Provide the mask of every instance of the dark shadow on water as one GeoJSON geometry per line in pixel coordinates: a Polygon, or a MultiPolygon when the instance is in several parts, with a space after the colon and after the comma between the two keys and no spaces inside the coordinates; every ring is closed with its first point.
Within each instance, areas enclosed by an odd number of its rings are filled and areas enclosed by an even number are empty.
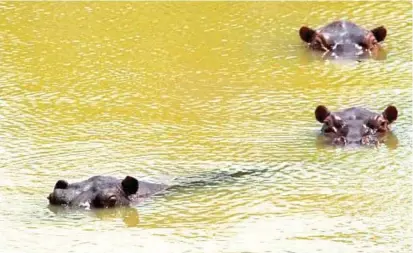
{"type": "Polygon", "coordinates": [[[95,209],[89,210],[81,209],[77,209],[60,206],[48,205],[48,209],[52,212],[57,215],[67,215],[81,212],[88,215],[101,220],[112,220],[121,219],[126,227],[137,227],[140,221],[139,218],[139,214],[137,209],[133,207],[121,207],[115,208],[95,209]]]}
{"type": "Polygon", "coordinates": [[[260,176],[268,172],[268,168],[263,168],[257,169],[253,169],[241,170],[234,171],[214,172],[209,172],[198,175],[187,176],[177,181],[177,183],[168,188],[168,191],[174,190],[178,190],[184,188],[202,187],[211,186],[217,186],[223,184],[229,184],[234,182],[238,180],[245,177],[247,178],[251,176],[260,176]]]}

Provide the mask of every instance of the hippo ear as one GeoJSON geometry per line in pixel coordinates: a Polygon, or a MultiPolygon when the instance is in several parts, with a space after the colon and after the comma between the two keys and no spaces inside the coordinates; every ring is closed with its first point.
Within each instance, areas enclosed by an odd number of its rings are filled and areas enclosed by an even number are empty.
{"type": "Polygon", "coordinates": [[[397,119],[398,115],[398,111],[396,107],[391,105],[387,107],[382,114],[384,118],[388,121],[389,124],[393,122],[397,119]]]}
{"type": "Polygon", "coordinates": [[[305,26],[304,26],[300,28],[299,33],[300,36],[302,40],[308,43],[310,43],[314,37],[316,33],[316,31],[312,29],[305,26]]]}
{"type": "Polygon", "coordinates": [[[324,120],[331,114],[329,110],[324,106],[322,105],[318,105],[315,111],[315,116],[318,122],[319,121],[320,123],[324,123],[324,120]]]}
{"type": "Polygon", "coordinates": [[[378,42],[380,42],[384,40],[387,34],[387,31],[385,27],[383,26],[379,26],[381,27],[378,27],[370,31],[373,33],[373,34],[377,41],[378,42]]]}
{"type": "Polygon", "coordinates": [[[69,184],[68,183],[67,181],[63,180],[58,180],[55,185],[54,188],[55,189],[67,189],[69,184]]]}
{"type": "Polygon", "coordinates": [[[138,181],[136,178],[128,176],[126,176],[124,180],[123,180],[121,184],[122,184],[122,188],[124,192],[128,195],[134,194],[138,191],[139,185],[138,181]]]}

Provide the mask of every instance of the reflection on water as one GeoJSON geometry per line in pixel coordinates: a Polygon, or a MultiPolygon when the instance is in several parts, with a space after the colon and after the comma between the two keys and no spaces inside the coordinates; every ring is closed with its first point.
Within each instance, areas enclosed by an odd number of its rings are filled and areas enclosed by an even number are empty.
{"type": "Polygon", "coordinates": [[[318,60],[324,60],[328,61],[329,60],[336,61],[342,63],[347,63],[362,62],[374,59],[374,60],[378,61],[382,61],[387,59],[387,51],[384,49],[382,49],[375,54],[374,56],[370,56],[369,54],[363,54],[362,56],[354,57],[336,57],[329,52],[315,50],[311,50],[308,46],[303,43],[303,47],[307,50],[299,50],[300,54],[298,56],[302,61],[306,61],[310,62],[318,60]]]}
{"type": "Polygon", "coordinates": [[[73,212],[79,212],[83,215],[90,215],[97,218],[101,219],[102,221],[107,220],[122,220],[126,227],[137,227],[139,224],[139,214],[137,209],[132,207],[109,208],[103,209],[84,210],[82,209],[74,209],[62,206],[47,205],[47,207],[49,210],[57,215],[61,215],[61,216],[73,214],[73,212]]]}
{"type": "Polygon", "coordinates": [[[412,71],[412,6],[410,2],[333,2],[0,2],[0,195],[1,247],[4,252],[49,252],[59,250],[63,252],[109,251],[170,252],[332,252],[411,252],[411,194],[412,98],[411,91],[412,71]],[[212,175],[229,174],[238,171],[260,171],[260,173],[193,187],[183,187],[146,200],[134,208],[84,212],[48,209],[46,196],[59,178],[74,182],[95,175],[131,176],[165,183],[201,175],[200,180],[215,179],[212,175]],[[399,117],[383,144],[376,148],[342,149],[319,143],[320,124],[314,119],[314,108],[321,103],[338,109],[359,106],[378,111],[388,104],[398,105],[399,117]],[[382,44],[387,56],[383,59],[346,62],[323,60],[309,51],[298,36],[298,29],[303,25],[321,26],[336,19],[347,19],[366,27],[386,26],[389,35],[382,44]]]}
{"type": "MultiPolygon", "coordinates": [[[[352,148],[378,148],[380,144],[381,145],[385,145],[386,148],[394,150],[398,147],[399,141],[397,137],[394,133],[390,132],[383,136],[380,136],[377,144],[375,145],[362,145],[364,146],[356,145],[352,146],[352,148]]],[[[319,134],[316,139],[316,146],[317,148],[322,149],[328,147],[328,146],[337,148],[341,148],[344,146],[337,145],[333,145],[332,142],[331,138],[329,138],[323,135],[319,134]]],[[[350,146],[345,146],[348,147],[350,146]]]]}

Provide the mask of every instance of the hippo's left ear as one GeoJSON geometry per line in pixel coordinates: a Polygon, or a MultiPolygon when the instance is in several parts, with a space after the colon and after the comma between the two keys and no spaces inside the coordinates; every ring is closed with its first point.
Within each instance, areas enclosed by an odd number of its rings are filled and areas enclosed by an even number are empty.
{"type": "Polygon", "coordinates": [[[379,26],[381,27],[378,27],[370,31],[373,33],[373,34],[377,41],[378,42],[380,42],[384,40],[387,34],[387,31],[385,27],[383,26],[379,26]]]}
{"type": "Polygon", "coordinates": [[[331,114],[329,110],[325,106],[321,105],[318,105],[315,111],[315,116],[318,122],[319,121],[320,123],[324,123],[324,120],[331,114]]]}
{"type": "Polygon", "coordinates": [[[122,188],[124,192],[128,195],[134,194],[138,191],[139,187],[139,183],[137,179],[133,177],[127,176],[126,176],[124,180],[123,180],[121,184],[122,184],[122,188]]]}
{"type": "Polygon", "coordinates": [[[393,122],[397,119],[398,115],[398,111],[396,107],[391,105],[389,105],[384,111],[382,114],[384,118],[388,121],[389,124],[393,122]]]}
{"type": "Polygon", "coordinates": [[[302,40],[308,43],[310,43],[314,37],[316,33],[316,31],[308,27],[304,26],[300,28],[299,33],[300,36],[302,40]]]}

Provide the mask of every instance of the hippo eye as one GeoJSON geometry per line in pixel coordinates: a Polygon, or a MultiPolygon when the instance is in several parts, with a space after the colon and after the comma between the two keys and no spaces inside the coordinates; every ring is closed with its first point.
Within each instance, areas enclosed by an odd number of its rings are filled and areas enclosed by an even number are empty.
{"type": "Polygon", "coordinates": [[[376,129],[380,127],[378,126],[381,126],[381,122],[374,118],[373,119],[369,119],[366,124],[367,127],[372,129],[376,129]]]}
{"type": "Polygon", "coordinates": [[[117,197],[114,195],[105,196],[101,194],[99,194],[92,200],[93,207],[98,208],[102,208],[113,207],[116,205],[117,201],[117,197]]]}
{"type": "Polygon", "coordinates": [[[107,201],[107,206],[110,207],[114,207],[116,205],[117,199],[115,195],[113,195],[109,197],[107,201]]]}
{"type": "Polygon", "coordinates": [[[327,51],[331,50],[331,45],[329,45],[324,37],[325,36],[320,35],[318,36],[316,36],[314,42],[316,47],[321,50],[327,51]]]}
{"type": "Polygon", "coordinates": [[[371,124],[373,123],[369,120],[366,124],[367,127],[373,129],[374,129],[374,124],[371,124]]]}
{"type": "Polygon", "coordinates": [[[325,133],[336,133],[337,131],[336,127],[334,126],[334,122],[333,122],[330,120],[325,120],[324,123],[323,130],[321,130],[325,133]]]}
{"type": "Polygon", "coordinates": [[[357,45],[361,47],[360,49],[364,49],[368,48],[368,45],[366,43],[362,42],[358,43],[357,45]]]}

